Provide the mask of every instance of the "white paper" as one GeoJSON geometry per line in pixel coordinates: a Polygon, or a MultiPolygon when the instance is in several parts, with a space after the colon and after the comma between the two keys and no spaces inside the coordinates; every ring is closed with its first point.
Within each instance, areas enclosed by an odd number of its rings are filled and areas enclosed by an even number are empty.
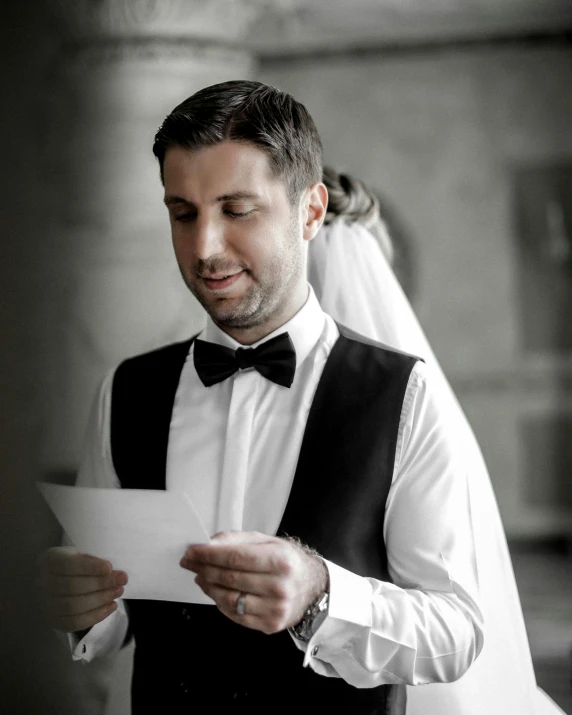
{"type": "Polygon", "coordinates": [[[211,541],[190,500],[185,494],[161,490],[111,489],[66,486],[39,482],[39,488],[58,520],[80,552],[107,559],[115,569],[125,571],[129,578],[123,598],[161,600],[208,604],[214,603],[194,582],[195,574],[181,567],[179,562],[189,545],[211,541]]]}

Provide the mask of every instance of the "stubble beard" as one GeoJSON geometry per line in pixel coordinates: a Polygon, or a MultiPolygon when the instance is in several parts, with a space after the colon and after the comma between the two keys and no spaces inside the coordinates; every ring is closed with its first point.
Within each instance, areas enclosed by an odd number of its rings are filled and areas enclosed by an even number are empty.
{"type": "Polygon", "coordinates": [[[225,271],[234,272],[239,268],[245,271],[252,282],[238,302],[222,297],[208,300],[199,288],[200,277],[192,280],[185,275],[185,270],[180,266],[182,276],[187,286],[215,323],[222,328],[247,329],[257,327],[265,323],[286,304],[304,268],[303,250],[296,239],[295,227],[291,226],[288,233],[288,241],[260,276],[256,277],[251,271],[243,266],[231,265],[223,259],[215,257],[199,262],[194,270],[198,275],[225,271]]]}

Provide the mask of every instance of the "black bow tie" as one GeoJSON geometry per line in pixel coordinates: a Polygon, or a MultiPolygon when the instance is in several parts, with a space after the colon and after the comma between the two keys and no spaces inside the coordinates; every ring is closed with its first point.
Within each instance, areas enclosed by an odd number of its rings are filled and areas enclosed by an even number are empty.
{"type": "Polygon", "coordinates": [[[239,348],[235,350],[228,347],[196,339],[194,343],[194,364],[200,379],[204,385],[208,387],[224,380],[232,375],[240,369],[252,367],[266,378],[278,384],[289,388],[294,380],[296,364],[296,355],[294,346],[288,333],[283,333],[255,348],[239,348]]]}

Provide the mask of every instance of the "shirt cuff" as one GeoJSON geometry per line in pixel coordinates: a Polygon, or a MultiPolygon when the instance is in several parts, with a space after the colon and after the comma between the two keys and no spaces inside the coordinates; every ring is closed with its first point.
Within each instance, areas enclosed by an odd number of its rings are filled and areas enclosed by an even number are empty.
{"type": "Polygon", "coordinates": [[[118,608],[106,618],[92,627],[84,637],[80,639],[73,633],[67,634],[68,641],[73,660],[87,663],[97,657],[101,657],[118,652],[123,644],[128,628],[128,616],[122,599],[117,599],[118,608]]]}
{"type": "Polygon", "coordinates": [[[304,663],[305,668],[309,665],[318,673],[329,676],[338,676],[335,670],[328,662],[339,654],[340,648],[349,646],[354,638],[358,638],[365,628],[371,627],[371,613],[372,587],[368,580],[324,559],[325,564],[328,569],[330,588],[328,612],[326,617],[310,640],[306,642],[291,636],[298,649],[305,652],[304,663]]]}

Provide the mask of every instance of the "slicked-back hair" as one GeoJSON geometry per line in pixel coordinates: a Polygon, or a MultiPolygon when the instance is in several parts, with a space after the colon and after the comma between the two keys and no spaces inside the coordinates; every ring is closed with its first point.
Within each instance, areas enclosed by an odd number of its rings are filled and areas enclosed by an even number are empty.
{"type": "Polygon", "coordinates": [[[159,162],[162,182],[165,154],[170,147],[179,146],[192,151],[216,145],[225,141],[253,144],[268,154],[272,175],[285,183],[290,200],[294,204],[306,188],[322,179],[323,161],[322,145],[315,123],[306,108],[289,94],[255,81],[238,80],[225,82],[207,87],[192,95],[172,110],[166,118],[155,135],[153,151],[159,162]]]}

